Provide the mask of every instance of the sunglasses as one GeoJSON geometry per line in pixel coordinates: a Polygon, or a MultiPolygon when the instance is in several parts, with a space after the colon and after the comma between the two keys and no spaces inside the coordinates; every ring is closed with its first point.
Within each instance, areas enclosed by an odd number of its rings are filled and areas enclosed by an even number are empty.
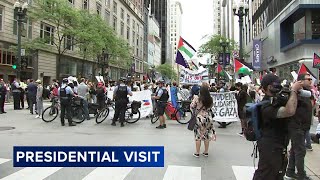
{"type": "Polygon", "coordinates": [[[305,78],[307,79],[303,79],[306,80],[312,81],[312,78],[305,78]]]}

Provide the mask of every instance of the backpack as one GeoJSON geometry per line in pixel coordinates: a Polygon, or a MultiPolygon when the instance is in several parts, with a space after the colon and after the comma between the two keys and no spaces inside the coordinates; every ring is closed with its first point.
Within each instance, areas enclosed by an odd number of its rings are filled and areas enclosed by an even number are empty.
{"type": "Polygon", "coordinates": [[[246,121],[245,127],[243,131],[244,135],[248,141],[255,141],[259,140],[262,136],[261,131],[263,123],[262,118],[262,111],[263,107],[269,103],[270,105],[270,101],[269,100],[265,100],[258,103],[247,103],[244,108],[245,116],[244,120],[246,121]]]}

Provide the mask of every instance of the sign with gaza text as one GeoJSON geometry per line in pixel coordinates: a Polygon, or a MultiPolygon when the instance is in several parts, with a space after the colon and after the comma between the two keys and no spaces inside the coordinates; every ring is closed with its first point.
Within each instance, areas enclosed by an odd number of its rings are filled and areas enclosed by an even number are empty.
{"type": "Polygon", "coordinates": [[[202,80],[204,80],[208,79],[208,72],[207,70],[199,71],[201,72],[197,71],[192,71],[182,70],[180,76],[180,83],[183,84],[198,84],[202,82],[202,80]]]}
{"type": "Polygon", "coordinates": [[[213,104],[212,111],[215,117],[214,118],[215,121],[222,122],[232,122],[239,121],[238,112],[237,102],[236,97],[236,93],[234,92],[226,92],[224,93],[211,93],[211,95],[213,99],[213,104]]]}

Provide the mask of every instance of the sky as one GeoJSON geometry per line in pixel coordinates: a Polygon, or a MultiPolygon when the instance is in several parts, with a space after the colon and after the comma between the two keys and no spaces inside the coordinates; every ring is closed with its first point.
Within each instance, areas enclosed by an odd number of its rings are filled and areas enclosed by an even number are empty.
{"type": "Polygon", "coordinates": [[[182,37],[197,50],[201,45],[201,44],[205,43],[205,40],[201,38],[207,35],[212,35],[213,31],[213,0],[177,0],[181,2],[183,12],[182,17],[182,37]]]}

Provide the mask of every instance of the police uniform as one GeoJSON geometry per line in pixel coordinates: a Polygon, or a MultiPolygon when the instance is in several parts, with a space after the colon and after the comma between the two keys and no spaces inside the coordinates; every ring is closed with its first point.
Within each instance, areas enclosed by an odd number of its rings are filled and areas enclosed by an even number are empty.
{"type": "Polygon", "coordinates": [[[162,87],[157,91],[156,96],[161,98],[157,100],[157,112],[159,116],[165,115],[164,114],[167,100],[168,99],[164,96],[163,95],[164,93],[168,93],[166,89],[166,87],[162,87]]]}
{"type": "Polygon", "coordinates": [[[6,113],[4,110],[5,96],[7,92],[6,85],[5,87],[4,83],[0,82],[0,114],[5,113],[6,113]]]}
{"type": "Polygon", "coordinates": [[[71,88],[72,87],[70,87],[66,85],[62,85],[58,90],[59,95],[60,99],[61,109],[61,117],[60,115],[61,120],[61,124],[63,127],[65,123],[64,119],[66,114],[68,120],[69,126],[74,126],[76,125],[72,122],[71,111],[71,103],[72,97],[74,94],[71,88]]]}
{"type": "MultiPolygon", "coordinates": [[[[288,119],[286,118],[281,119],[277,118],[277,113],[280,107],[276,107],[268,103],[262,107],[262,113],[261,118],[262,116],[263,125],[261,129],[262,133],[262,137],[257,141],[257,145],[259,153],[259,159],[258,168],[255,172],[253,180],[282,180],[285,174],[286,168],[288,162],[287,157],[287,148],[289,140],[288,135],[288,119]]],[[[270,100],[271,97],[265,96],[263,100],[270,100]]]]}
{"type": "Polygon", "coordinates": [[[119,120],[121,124],[122,127],[125,120],[125,114],[128,102],[129,102],[128,99],[127,95],[132,93],[131,92],[131,91],[129,87],[128,87],[123,83],[122,82],[119,86],[115,87],[114,91],[115,97],[115,112],[113,120],[112,125],[116,125],[115,123],[119,117],[119,120]]]}

